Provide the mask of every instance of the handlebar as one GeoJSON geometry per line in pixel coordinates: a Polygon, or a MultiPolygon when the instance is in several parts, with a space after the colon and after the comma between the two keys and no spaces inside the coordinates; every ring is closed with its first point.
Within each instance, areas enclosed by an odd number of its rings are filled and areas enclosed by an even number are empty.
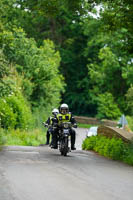
{"type": "Polygon", "coordinates": [[[49,125],[44,122],[42,123],[44,127],[49,127],[47,126],[49,125]]]}
{"type": "MultiPolygon", "coordinates": [[[[72,127],[77,128],[77,124],[75,124],[77,123],[73,124],[70,122],[62,122],[59,126],[59,127],[70,128],[72,127]]],[[[52,124],[54,125],[49,125],[44,122],[42,123],[44,127],[49,128],[47,127],[51,128],[49,127],[53,128],[57,128],[58,126],[58,124],[56,123],[52,124]]]]}
{"type": "Polygon", "coordinates": [[[72,127],[77,128],[77,124],[75,124],[77,123],[73,124],[70,122],[63,122],[58,126],[66,128],[71,128],[72,127]]]}

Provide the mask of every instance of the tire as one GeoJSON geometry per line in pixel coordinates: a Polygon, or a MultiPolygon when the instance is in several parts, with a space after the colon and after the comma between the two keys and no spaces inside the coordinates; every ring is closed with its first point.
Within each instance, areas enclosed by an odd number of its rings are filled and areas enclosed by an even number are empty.
{"type": "Polygon", "coordinates": [[[68,138],[65,138],[64,143],[64,154],[62,155],[67,156],[68,150],[68,138]]]}
{"type": "Polygon", "coordinates": [[[64,153],[64,156],[67,156],[67,153],[64,153]]]}
{"type": "Polygon", "coordinates": [[[63,146],[63,148],[61,148],[61,153],[61,155],[66,156],[67,156],[68,150],[68,138],[64,138],[64,141],[62,141],[61,147],[63,146]]]}

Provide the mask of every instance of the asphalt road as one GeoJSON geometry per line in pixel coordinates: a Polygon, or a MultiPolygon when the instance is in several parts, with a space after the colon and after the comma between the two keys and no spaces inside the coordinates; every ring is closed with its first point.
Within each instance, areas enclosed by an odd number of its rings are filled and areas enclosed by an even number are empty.
{"type": "MultiPolygon", "coordinates": [[[[0,200],[69,200],[133,200],[133,167],[123,164],[119,162],[110,160],[100,156],[92,152],[87,152],[79,150],[68,153],[70,154],[67,157],[61,156],[57,150],[53,150],[46,146],[40,147],[10,147],[5,147],[0,153],[0,200]]],[[[81,149],[80,143],[85,136],[85,129],[78,129],[77,134],[77,148],[81,149]]]]}

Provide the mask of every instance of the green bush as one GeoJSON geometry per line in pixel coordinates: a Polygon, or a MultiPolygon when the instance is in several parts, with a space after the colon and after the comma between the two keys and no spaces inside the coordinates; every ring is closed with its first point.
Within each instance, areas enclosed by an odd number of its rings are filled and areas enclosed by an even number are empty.
{"type": "Polygon", "coordinates": [[[6,140],[6,137],[4,135],[4,130],[0,128],[0,146],[4,144],[5,144],[6,140]]]}
{"type": "Polygon", "coordinates": [[[127,122],[128,120],[128,124],[129,130],[130,128],[133,132],[133,116],[126,116],[127,122]]]}
{"type": "Polygon", "coordinates": [[[124,143],[121,139],[115,138],[110,139],[104,136],[92,136],[87,138],[83,141],[82,148],[85,150],[94,150],[94,151],[99,153],[99,154],[112,159],[115,160],[120,160],[131,165],[133,165],[133,142],[129,144],[124,143]]]}
{"type": "Polygon", "coordinates": [[[16,116],[13,111],[13,110],[8,104],[5,99],[0,99],[0,124],[2,128],[14,128],[16,124],[16,116]]]}
{"type": "Polygon", "coordinates": [[[9,70],[9,64],[6,59],[4,54],[3,53],[1,49],[0,51],[0,79],[4,77],[5,75],[9,75],[10,71],[9,70]]]}
{"type": "Polygon", "coordinates": [[[27,103],[23,97],[24,96],[19,95],[17,96],[13,95],[2,99],[0,99],[0,124],[2,128],[7,128],[5,129],[12,128],[10,129],[15,128],[28,129],[32,124],[32,114],[30,110],[30,108],[27,104],[27,103]]]}
{"type": "Polygon", "coordinates": [[[126,96],[125,94],[126,98],[127,108],[129,115],[133,115],[133,87],[131,84],[131,86],[128,90],[126,96]]]}
{"type": "Polygon", "coordinates": [[[12,95],[14,96],[7,97],[6,100],[8,105],[12,108],[13,112],[16,117],[16,123],[14,128],[17,128],[26,129],[30,128],[33,122],[32,123],[33,119],[32,114],[30,108],[27,103],[23,96],[22,95],[16,96],[12,95]]]}
{"type": "Polygon", "coordinates": [[[108,139],[106,142],[105,148],[104,155],[105,156],[112,158],[114,160],[119,160],[123,159],[121,158],[123,154],[124,148],[124,144],[121,139],[111,138],[113,139],[108,139]]]}
{"type": "Polygon", "coordinates": [[[105,92],[107,93],[101,94],[98,96],[98,111],[97,118],[101,119],[105,118],[108,119],[112,119],[110,120],[114,119],[114,120],[119,118],[121,115],[121,114],[120,110],[115,102],[113,97],[111,93],[105,92]]]}
{"type": "Polygon", "coordinates": [[[93,149],[96,144],[96,137],[94,136],[90,137],[89,137],[83,141],[82,148],[85,150],[93,150],[93,149]]]}

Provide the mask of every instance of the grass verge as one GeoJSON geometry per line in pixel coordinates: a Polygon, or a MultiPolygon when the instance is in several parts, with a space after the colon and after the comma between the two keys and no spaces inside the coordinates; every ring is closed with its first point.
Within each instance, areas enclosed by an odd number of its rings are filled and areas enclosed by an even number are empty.
{"type": "Polygon", "coordinates": [[[78,123],[78,127],[81,128],[91,128],[89,127],[93,126],[95,125],[85,124],[78,123]]]}
{"type": "Polygon", "coordinates": [[[46,136],[45,132],[47,131],[37,128],[39,129],[29,130],[29,131],[17,129],[18,130],[6,130],[0,129],[1,136],[0,139],[0,144],[3,145],[14,145],[31,146],[39,146],[41,144],[45,144],[46,140],[46,136]]]}

